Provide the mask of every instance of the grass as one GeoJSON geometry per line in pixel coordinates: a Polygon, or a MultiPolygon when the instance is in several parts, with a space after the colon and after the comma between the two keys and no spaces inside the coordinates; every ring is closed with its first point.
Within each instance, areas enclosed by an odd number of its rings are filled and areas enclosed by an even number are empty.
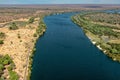
{"type": "Polygon", "coordinates": [[[110,40],[109,43],[120,44],[120,39],[116,40],[110,40]]]}

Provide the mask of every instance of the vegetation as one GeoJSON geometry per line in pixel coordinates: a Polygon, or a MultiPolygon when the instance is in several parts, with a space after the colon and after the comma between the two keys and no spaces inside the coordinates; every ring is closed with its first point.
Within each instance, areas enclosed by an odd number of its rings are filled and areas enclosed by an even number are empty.
{"type": "Polygon", "coordinates": [[[33,36],[36,37],[37,37],[37,34],[35,32],[33,36]]]}
{"type": "Polygon", "coordinates": [[[9,74],[10,78],[9,76],[9,80],[18,80],[19,78],[16,72],[12,70],[15,68],[15,65],[11,58],[10,59],[9,55],[4,55],[6,56],[0,56],[0,80],[5,80],[3,79],[7,78],[2,75],[7,73],[4,73],[4,70],[8,70],[9,74]]]}
{"type": "Polygon", "coordinates": [[[112,24],[119,24],[120,26],[120,15],[119,14],[105,13],[101,13],[103,12],[99,13],[96,13],[85,15],[85,19],[94,21],[95,22],[102,22],[112,24]]]}
{"type": "Polygon", "coordinates": [[[19,39],[21,38],[20,34],[18,33],[17,35],[19,39]]]}
{"type": "Polygon", "coordinates": [[[8,79],[13,80],[18,80],[19,78],[16,72],[14,71],[9,71],[10,78],[8,79]]]}
{"type": "Polygon", "coordinates": [[[9,28],[10,30],[14,30],[18,29],[18,25],[17,27],[16,23],[12,22],[9,28]]]}
{"type": "Polygon", "coordinates": [[[34,21],[34,17],[31,17],[28,22],[29,23],[33,23],[34,21]]]}
{"type": "Polygon", "coordinates": [[[0,40],[0,44],[4,44],[3,40],[0,40]]]}
{"type": "Polygon", "coordinates": [[[5,33],[1,32],[0,33],[0,38],[4,38],[5,37],[5,33]]]}
{"type": "Polygon", "coordinates": [[[116,14],[101,13],[95,12],[96,13],[91,12],[93,13],[87,13],[76,15],[72,17],[72,21],[78,25],[82,27],[87,36],[93,41],[95,41],[97,46],[99,45],[106,54],[114,60],[116,60],[120,62],[120,44],[118,43],[114,43],[116,42],[112,43],[109,41],[114,40],[120,40],[120,32],[113,30],[115,29],[120,30],[120,27],[119,27],[116,25],[119,25],[120,26],[119,23],[120,23],[120,19],[119,22],[117,19],[119,18],[115,16],[119,16],[120,18],[120,15],[116,14]],[[110,16],[112,15],[112,20],[110,16]],[[114,21],[117,20],[116,22],[114,21]],[[116,24],[113,23],[115,22],[116,24]]]}

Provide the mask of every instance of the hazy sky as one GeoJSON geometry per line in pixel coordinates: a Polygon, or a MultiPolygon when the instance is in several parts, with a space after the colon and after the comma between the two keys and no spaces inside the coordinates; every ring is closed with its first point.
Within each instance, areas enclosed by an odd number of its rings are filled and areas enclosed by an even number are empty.
{"type": "Polygon", "coordinates": [[[0,0],[0,4],[120,4],[120,0],[0,0]]]}

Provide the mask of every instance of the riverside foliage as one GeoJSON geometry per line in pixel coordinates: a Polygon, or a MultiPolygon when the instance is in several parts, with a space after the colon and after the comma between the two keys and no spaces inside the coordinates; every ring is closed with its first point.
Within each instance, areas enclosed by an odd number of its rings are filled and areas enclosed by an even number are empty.
{"type": "MultiPolygon", "coordinates": [[[[117,23],[114,25],[113,25],[115,18],[118,18],[115,15],[117,15],[118,16],[118,14],[114,14],[100,13],[96,12],[98,13],[93,13],[93,12],[91,13],[85,13],[76,15],[72,17],[72,21],[78,25],[79,26],[81,26],[86,34],[87,35],[89,36],[91,40],[96,42],[96,45],[99,45],[106,54],[114,60],[116,60],[120,62],[120,43],[114,43],[116,42],[112,43],[109,41],[114,40],[115,40],[119,41],[120,39],[120,32],[118,32],[120,29],[120,28],[115,25],[117,24],[118,25],[119,25],[120,21],[114,22],[117,23]],[[113,15],[115,16],[111,16],[113,17],[113,21],[111,21],[108,25],[109,20],[110,21],[109,19],[111,15],[113,15]],[[100,15],[105,16],[105,18],[106,18],[106,14],[108,18],[106,19],[104,19],[104,16],[102,19],[102,23],[101,20],[100,15]],[[93,16],[94,14],[94,18],[93,16]],[[118,31],[115,31],[116,30],[118,31]]],[[[120,14],[119,16],[120,17],[120,14]]]]}

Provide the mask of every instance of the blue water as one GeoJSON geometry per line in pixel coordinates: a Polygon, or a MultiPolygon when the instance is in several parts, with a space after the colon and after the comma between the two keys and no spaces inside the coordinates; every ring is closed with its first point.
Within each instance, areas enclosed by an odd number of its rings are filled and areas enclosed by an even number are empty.
{"type": "Polygon", "coordinates": [[[113,61],[103,54],[100,50],[95,47],[85,35],[81,28],[74,24],[70,19],[71,16],[75,14],[73,13],[67,13],[63,14],[48,16],[44,18],[44,22],[46,23],[47,27],[46,33],[37,41],[36,48],[37,49],[33,59],[32,71],[31,80],[120,80],[120,64],[116,62],[113,61]]]}

